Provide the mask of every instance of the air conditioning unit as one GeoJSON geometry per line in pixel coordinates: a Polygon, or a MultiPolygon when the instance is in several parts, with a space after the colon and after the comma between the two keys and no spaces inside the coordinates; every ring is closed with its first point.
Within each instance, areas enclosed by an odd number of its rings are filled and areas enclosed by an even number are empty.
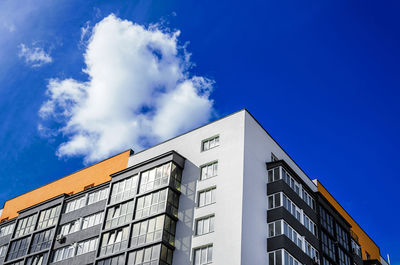
{"type": "Polygon", "coordinates": [[[60,234],[56,236],[56,241],[60,243],[63,243],[65,240],[65,236],[61,234],[60,234]]]}

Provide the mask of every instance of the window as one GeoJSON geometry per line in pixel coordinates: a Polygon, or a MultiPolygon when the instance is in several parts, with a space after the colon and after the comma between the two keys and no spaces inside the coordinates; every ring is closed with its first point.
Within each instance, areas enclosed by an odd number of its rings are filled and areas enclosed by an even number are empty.
{"type": "Polygon", "coordinates": [[[28,248],[28,244],[29,238],[27,237],[25,238],[24,238],[11,242],[9,249],[7,260],[10,260],[18,258],[24,256],[26,253],[28,248]]]}
{"type": "Polygon", "coordinates": [[[284,263],[282,264],[287,265],[301,265],[301,263],[286,251],[284,251],[284,263]]]}
{"type": "MultiPolygon", "coordinates": [[[[124,264],[124,254],[123,254],[109,258],[101,260],[97,262],[97,265],[119,265],[124,264]]],[[[131,264],[131,263],[129,263],[127,264],[131,264]]]]}
{"type": "Polygon", "coordinates": [[[310,232],[316,236],[317,236],[317,227],[313,221],[311,221],[311,220],[305,213],[304,215],[304,225],[310,232]]]}
{"type": "Polygon", "coordinates": [[[4,245],[0,246],[0,258],[4,257],[6,255],[7,245],[4,245]]]}
{"type": "Polygon", "coordinates": [[[194,250],[194,265],[200,265],[207,264],[211,263],[213,258],[212,259],[213,251],[213,246],[211,245],[208,246],[200,248],[194,250]]]}
{"type": "Polygon", "coordinates": [[[127,248],[128,244],[129,232],[129,227],[125,227],[120,229],[119,229],[109,232],[103,234],[100,249],[100,255],[108,255],[127,248]]]}
{"type": "Polygon", "coordinates": [[[338,251],[339,261],[339,265],[350,265],[350,258],[339,246],[338,251]]]}
{"type": "Polygon", "coordinates": [[[338,241],[341,245],[343,247],[347,250],[349,250],[349,246],[348,235],[346,231],[338,224],[336,224],[336,228],[337,236],[338,241]]]}
{"type": "Polygon", "coordinates": [[[284,193],[282,197],[283,199],[283,204],[284,208],[290,212],[296,219],[302,223],[301,217],[302,213],[302,212],[299,207],[295,204],[294,204],[284,193]]]}
{"type": "Polygon", "coordinates": [[[77,245],[77,248],[76,255],[79,255],[94,251],[95,251],[97,247],[98,237],[94,238],[79,242],[77,245]]]}
{"type": "Polygon", "coordinates": [[[83,230],[96,225],[101,224],[103,217],[103,212],[99,212],[82,218],[82,230],[83,230]]]}
{"type": "Polygon", "coordinates": [[[146,195],[137,199],[137,202],[135,215],[135,219],[139,219],[145,217],[163,212],[166,208],[167,194],[167,189],[165,189],[160,191],[146,195]]]}
{"type": "Polygon", "coordinates": [[[133,218],[134,207],[134,203],[133,201],[129,201],[112,207],[107,210],[105,226],[105,230],[110,228],[119,226],[128,222],[132,220],[133,218]]]}
{"type": "Polygon", "coordinates": [[[271,183],[280,179],[281,179],[280,172],[280,167],[276,167],[270,170],[268,170],[268,183],[271,183]]]}
{"type": "Polygon", "coordinates": [[[89,205],[103,200],[107,198],[108,196],[109,190],[108,186],[107,188],[105,188],[92,192],[88,194],[88,200],[87,205],[89,205]]]}
{"type": "Polygon", "coordinates": [[[283,222],[283,230],[285,235],[301,249],[303,249],[303,237],[299,236],[301,235],[289,225],[285,222],[283,222]]]}
{"type": "Polygon", "coordinates": [[[45,249],[50,248],[52,240],[54,236],[54,228],[49,230],[48,230],[37,233],[33,235],[33,237],[29,253],[32,253],[40,251],[45,249]]]}
{"type": "Polygon", "coordinates": [[[151,219],[140,222],[133,225],[133,228],[131,242],[131,247],[134,246],[138,246],[143,244],[148,243],[154,242],[162,239],[163,228],[164,222],[164,216],[159,216],[151,219]]]}
{"type": "Polygon", "coordinates": [[[171,162],[168,163],[149,170],[142,172],[140,182],[139,193],[141,193],[155,189],[162,186],[168,185],[171,172],[171,162]]]}
{"type": "Polygon", "coordinates": [[[60,234],[65,236],[66,235],[79,231],[80,227],[80,219],[73,221],[69,223],[62,225],[60,230],[60,234]]]}
{"type": "Polygon", "coordinates": [[[14,228],[14,223],[10,224],[9,224],[1,227],[0,230],[0,237],[2,237],[8,235],[12,233],[14,228]]]}
{"type": "Polygon", "coordinates": [[[269,238],[283,234],[282,233],[282,220],[280,220],[268,224],[268,238],[269,238]]]}
{"type": "Polygon", "coordinates": [[[335,247],[333,241],[323,232],[321,232],[322,250],[331,258],[335,260],[335,247]]]}
{"type": "Polygon", "coordinates": [[[268,208],[269,210],[272,209],[282,206],[281,197],[281,193],[278,193],[268,196],[268,208]]]}
{"type": "Polygon", "coordinates": [[[268,264],[271,265],[282,265],[282,249],[274,251],[268,253],[268,264]]]}
{"type": "Polygon", "coordinates": [[[268,170],[268,183],[269,183],[282,179],[290,186],[292,190],[296,192],[300,198],[302,198],[314,211],[316,206],[315,201],[308,192],[304,189],[302,185],[291,176],[286,170],[281,167],[275,167],[275,168],[268,170]]]}
{"type": "Polygon", "coordinates": [[[352,251],[361,258],[362,258],[361,249],[360,245],[352,238],[351,241],[352,251]]]}
{"type": "Polygon", "coordinates": [[[219,146],[219,136],[215,136],[215,137],[210,138],[202,141],[202,151],[206,151],[215,147],[219,146]]]}
{"type": "Polygon", "coordinates": [[[21,219],[19,220],[18,221],[15,233],[15,237],[19,237],[27,234],[33,231],[35,227],[36,223],[37,215],[35,214],[21,219]]]}
{"type": "Polygon", "coordinates": [[[315,210],[315,201],[302,187],[302,196],[303,200],[307,203],[308,206],[314,210],[315,210]]]}
{"type": "Polygon", "coordinates": [[[333,217],[328,213],[327,212],[324,208],[320,207],[320,214],[321,224],[332,236],[333,234],[333,217]]]}
{"type": "Polygon", "coordinates": [[[137,174],[135,175],[130,177],[123,180],[117,182],[113,184],[110,199],[110,204],[114,203],[130,198],[136,194],[137,186],[138,176],[137,174]]]}
{"type": "Polygon", "coordinates": [[[215,216],[207,216],[209,217],[202,218],[196,221],[196,235],[201,235],[206,234],[212,232],[214,232],[214,222],[215,216]]]}
{"type": "Polygon", "coordinates": [[[208,205],[209,205],[216,202],[216,188],[213,188],[211,189],[199,192],[199,198],[198,207],[202,207],[208,205]]]}
{"type": "Polygon", "coordinates": [[[203,180],[213,177],[217,176],[218,172],[218,162],[215,162],[208,164],[201,167],[201,175],[200,179],[203,180]]]}
{"type": "Polygon", "coordinates": [[[66,203],[65,213],[71,212],[75,210],[79,209],[85,206],[86,204],[86,197],[84,196],[73,200],[66,203]]]}
{"type": "Polygon", "coordinates": [[[324,257],[322,259],[322,265],[333,265],[331,262],[324,257]]]}
{"type": "Polygon", "coordinates": [[[313,259],[319,263],[319,254],[317,250],[307,241],[305,239],[305,252],[309,257],[313,259]]]}
{"type": "Polygon", "coordinates": [[[38,225],[37,229],[40,229],[47,228],[47,227],[55,225],[58,219],[58,217],[60,213],[61,205],[59,205],[54,207],[41,211],[39,217],[38,225]]]}
{"type": "Polygon", "coordinates": [[[152,264],[157,265],[162,263],[159,263],[160,255],[161,245],[154,245],[156,246],[149,247],[131,252],[128,255],[128,264],[143,265],[148,265],[152,264]]]}
{"type": "Polygon", "coordinates": [[[70,258],[74,257],[75,247],[74,245],[70,245],[62,248],[56,249],[53,253],[53,255],[52,262],[56,262],[70,258]]]}
{"type": "Polygon", "coordinates": [[[25,264],[28,265],[45,265],[47,260],[48,253],[46,252],[47,253],[43,253],[36,255],[32,256],[28,258],[27,259],[25,264]]]}

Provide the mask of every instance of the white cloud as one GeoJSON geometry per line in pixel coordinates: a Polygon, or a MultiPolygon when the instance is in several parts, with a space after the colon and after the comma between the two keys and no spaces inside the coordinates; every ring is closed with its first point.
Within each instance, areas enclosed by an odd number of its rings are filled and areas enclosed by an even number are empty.
{"type": "Polygon", "coordinates": [[[25,44],[20,44],[19,47],[19,52],[18,56],[24,59],[26,63],[32,66],[33,67],[39,67],[45,64],[53,62],[52,61],[52,57],[47,53],[40,47],[36,47],[34,46],[30,48],[30,47],[25,46],[25,44]]]}
{"type": "Polygon", "coordinates": [[[63,134],[66,140],[59,147],[57,153],[58,157],[83,156],[85,163],[93,162],[131,147],[138,150],[176,135],[208,121],[213,111],[213,102],[210,98],[213,81],[203,77],[190,75],[189,69],[192,65],[184,49],[178,42],[179,31],[169,32],[156,25],[145,27],[110,15],[93,27],[84,56],[86,67],[84,71],[88,76],[88,81],[79,81],[72,79],[51,79],[47,87],[48,100],[41,107],[40,114],[44,121],[55,121],[62,125],[58,132],[63,134]]]}

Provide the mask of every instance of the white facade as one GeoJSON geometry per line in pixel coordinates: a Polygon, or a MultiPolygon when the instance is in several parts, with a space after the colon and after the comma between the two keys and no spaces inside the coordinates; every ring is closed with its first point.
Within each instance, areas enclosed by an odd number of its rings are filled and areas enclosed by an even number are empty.
{"type": "Polygon", "coordinates": [[[246,265],[267,265],[267,202],[266,189],[267,179],[266,162],[271,162],[271,152],[280,159],[284,159],[313,190],[317,190],[315,185],[245,109],[236,113],[155,146],[133,155],[129,159],[128,167],[147,160],[169,151],[174,150],[187,159],[182,176],[182,193],[180,197],[179,214],[179,221],[177,225],[173,265],[193,264],[193,250],[200,247],[209,245],[213,245],[213,264],[246,265]],[[215,214],[215,225],[214,232],[198,236],[194,232],[197,219],[215,214]],[[198,208],[198,195],[200,191],[216,187],[216,203],[198,208]],[[205,180],[200,180],[201,165],[218,160],[218,175],[205,180]],[[201,151],[202,140],[219,135],[219,146],[206,151],[201,151]]]}

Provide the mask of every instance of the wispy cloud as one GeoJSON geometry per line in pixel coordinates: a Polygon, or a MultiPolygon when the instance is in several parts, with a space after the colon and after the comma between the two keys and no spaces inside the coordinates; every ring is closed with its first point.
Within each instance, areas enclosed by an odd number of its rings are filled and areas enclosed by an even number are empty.
{"type": "Polygon", "coordinates": [[[46,53],[43,48],[35,46],[29,47],[28,47],[24,44],[20,44],[19,47],[19,51],[18,56],[23,59],[24,59],[27,64],[32,66],[33,67],[39,67],[45,64],[51,63],[53,60],[50,54],[46,53]]]}
{"type": "Polygon", "coordinates": [[[11,33],[15,31],[16,29],[16,27],[13,23],[9,22],[3,22],[3,27],[9,31],[11,33]]]}
{"type": "Polygon", "coordinates": [[[57,153],[58,157],[83,156],[85,163],[96,161],[127,148],[141,149],[199,125],[209,120],[213,111],[213,101],[209,98],[214,82],[204,77],[191,75],[189,69],[193,65],[184,47],[178,44],[179,31],[172,32],[157,25],[146,27],[109,15],[92,28],[84,55],[86,66],[85,72],[89,78],[83,82],[73,79],[51,79],[47,86],[48,101],[44,102],[40,110],[43,123],[56,121],[61,128],[56,131],[65,137],[65,141],[59,146],[57,153]]]}

